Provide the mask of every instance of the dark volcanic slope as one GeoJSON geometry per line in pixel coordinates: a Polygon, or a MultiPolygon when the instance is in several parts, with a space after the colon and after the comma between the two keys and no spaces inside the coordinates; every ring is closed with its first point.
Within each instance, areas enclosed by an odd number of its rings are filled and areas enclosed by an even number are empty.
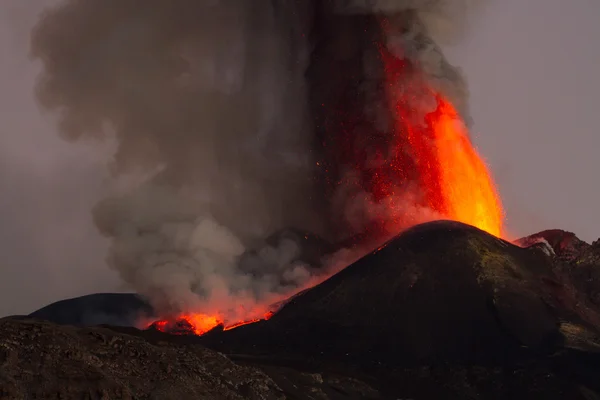
{"type": "MultiPolygon", "coordinates": [[[[587,312],[600,309],[600,239],[590,244],[579,239],[574,233],[561,230],[546,230],[518,240],[523,245],[544,241],[551,247],[555,257],[554,261],[556,269],[560,270],[562,276],[570,281],[578,297],[591,306],[592,310],[582,310],[587,312]]],[[[596,326],[600,328],[600,315],[596,312],[588,318],[596,320],[596,326]]]]}
{"type": "Polygon", "coordinates": [[[349,362],[394,365],[418,362],[446,361],[507,363],[520,358],[524,352],[550,353],[563,346],[565,338],[561,331],[594,331],[578,312],[569,287],[556,275],[551,257],[538,248],[520,248],[467,225],[445,220],[412,228],[318,286],[295,298],[270,320],[221,333],[214,333],[203,338],[206,344],[226,352],[265,354],[280,354],[286,357],[315,357],[349,362]]]}
{"type": "MultiPolygon", "coordinates": [[[[152,330],[140,331],[133,328],[74,328],[11,318],[0,322],[0,395],[10,398],[59,395],[68,398],[114,398],[162,398],[166,395],[213,398],[362,399],[366,398],[459,399],[495,398],[500,399],[600,399],[600,351],[598,310],[590,295],[599,291],[589,272],[598,270],[600,263],[600,244],[588,245],[567,263],[542,244],[522,249],[465,224],[443,221],[413,227],[321,284],[293,298],[272,319],[226,331],[215,330],[203,336],[173,336],[152,330]],[[229,355],[232,362],[197,345],[203,345],[229,355]]],[[[73,321],[73,315],[86,315],[87,307],[105,309],[105,298],[99,297],[101,307],[85,298],[67,304],[79,304],[80,310],[63,321],[73,321]]]]}
{"type": "Polygon", "coordinates": [[[131,293],[99,293],[58,301],[31,313],[29,317],[66,325],[80,325],[84,326],[97,325],[134,326],[140,316],[150,316],[154,314],[150,305],[139,296],[131,293]]]}

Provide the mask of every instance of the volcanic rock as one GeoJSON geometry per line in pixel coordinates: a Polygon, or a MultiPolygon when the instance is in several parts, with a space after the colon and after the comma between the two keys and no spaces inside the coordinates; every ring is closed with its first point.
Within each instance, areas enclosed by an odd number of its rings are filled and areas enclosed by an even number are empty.
{"type": "Polygon", "coordinates": [[[585,298],[598,309],[600,309],[600,240],[597,240],[590,246],[584,249],[579,255],[568,267],[568,272],[572,280],[577,286],[578,292],[585,296],[585,298]]]}
{"type": "Polygon", "coordinates": [[[519,244],[526,247],[542,241],[549,245],[556,256],[565,261],[572,261],[584,252],[590,245],[584,241],[580,240],[574,233],[557,229],[546,230],[517,240],[517,244],[519,244]]]}
{"type": "Polygon", "coordinates": [[[5,399],[37,398],[42,399],[202,399],[268,399],[303,398],[326,399],[363,398],[362,393],[378,395],[369,385],[353,380],[333,377],[325,379],[318,375],[298,373],[286,375],[287,392],[281,388],[269,375],[257,368],[237,365],[222,355],[197,345],[184,346],[165,343],[151,344],[140,337],[117,333],[105,328],[90,328],[80,329],[29,320],[1,319],[0,327],[0,398],[5,399]],[[330,385],[339,385],[347,392],[347,396],[327,396],[330,385]]]}
{"type": "Polygon", "coordinates": [[[242,355],[225,356],[200,345],[178,343],[182,337],[155,332],[151,334],[133,329],[123,334],[124,328],[87,327],[79,328],[20,318],[5,318],[0,320],[0,398],[6,400],[30,398],[91,399],[337,399],[489,399],[595,399],[599,392],[593,385],[599,370],[597,360],[585,359],[584,372],[589,374],[586,381],[580,377],[583,361],[561,358],[559,369],[546,360],[530,359],[512,366],[484,365],[436,364],[382,369],[369,375],[349,365],[311,364],[309,356],[301,362],[267,357],[262,358],[242,355]]]}
{"type": "Polygon", "coordinates": [[[578,293],[578,287],[557,262],[557,257],[534,246],[527,248],[517,246],[470,226],[450,221],[439,221],[418,226],[405,232],[319,285],[295,297],[269,320],[227,331],[213,332],[198,339],[204,344],[227,354],[248,354],[259,359],[274,359],[293,364],[310,362],[315,365],[339,365],[412,387],[410,394],[420,391],[406,381],[415,378],[415,368],[422,367],[442,381],[457,379],[466,382],[464,387],[450,389],[443,383],[437,395],[447,397],[451,392],[458,398],[477,398],[477,394],[489,389],[491,370],[501,375],[510,373],[519,375],[518,381],[504,382],[497,391],[484,398],[531,398],[524,393],[545,398],[577,398],[570,385],[600,391],[600,327],[597,308],[578,293]],[[547,380],[537,381],[544,374],[559,386],[551,390],[547,380]],[[482,368],[482,381],[478,382],[473,369],[482,368]]]}
{"type": "Polygon", "coordinates": [[[600,239],[590,245],[571,232],[556,229],[543,231],[518,240],[518,244],[524,246],[538,244],[544,244],[550,247],[554,256],[553,261],[553,269],[562,282],[566,282],[571,291],[570,296],[579,308],[579,313],[584,314],[588,320],[594,321],[596,327],[600,327],[600,316],[597,311],[600,310],[600,239]]]}

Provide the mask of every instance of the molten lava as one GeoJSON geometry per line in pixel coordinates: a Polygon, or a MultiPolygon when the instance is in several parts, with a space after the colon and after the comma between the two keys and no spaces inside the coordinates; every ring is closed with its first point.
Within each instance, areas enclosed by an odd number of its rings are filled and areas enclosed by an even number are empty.
{"type": "Polygon", "coordinates": [[[394,121],[394,135],[387,145],[392,149],[390,158],[371,175],[371,190],[380,202],[387,196],[392,197],[398,187],[409,182],[416,182],[420,194],[419,205],[427,208],[446,218],[475,226],[496,236],[503,235],[503,217],[502,204],[489,171],[469,139],[467,129],[457,111],[449,100],[431,88],[413,63],[399,59],[384,49],[380,47],[386,78],[386,93],[394,121]]]}
{"type": "Polygon", "coordinates": [[[172,334],[181,335],[202,335],[219,326],[223,326],[223,330],[228,330],[259,321],[268,319],[274,314],[271,312],[267,312],[260,318],[258,318],[226,324],[222,318],[218,316],[199,313],[189,313],[181,314],[174,318],[165,319],[154,322],[149,326],[159,331],[172,334]]]}
{"type": "Polygon", "coordinates": [[[493,180],[486,166],[474,148],[467,135],[466,129],[460,120],[456,111],[449,102],[437,95],[437,111],[428,115],[428,123],[431,127],[435,140],[436,156],[440,171],[439,178],[440,196],[443,200],[443,210],[449,218],[475,226],[498,237],[502,235],[503,215],[501,202],[495,188],[493,180]]]}

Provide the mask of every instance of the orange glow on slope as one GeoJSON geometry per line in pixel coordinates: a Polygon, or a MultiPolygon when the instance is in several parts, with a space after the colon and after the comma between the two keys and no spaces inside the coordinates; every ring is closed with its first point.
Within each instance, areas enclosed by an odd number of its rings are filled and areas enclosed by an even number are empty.
{"type": "Polygon", "coordinates": [[[181,314],[174,318],[170,319],[166,319],[154,322],[150,326],[162,332],[177,334],[187,334],[202,335],[219,326],[223,326],[223,330],[230,330],[245,325],[263,320],[269,319],[273,314],[272,312],[266,312],[261,318],[257,318],[245,321],[241,321],[226,325],[222,318],[218,316],[199,313],[189,313],[181,314]]]}
{"type": "Polygon", "coordinates": [[[271,312],[268,312],[264,314],[263,318],[259,318],[240,322],[235,323],[224,327],[224,330],[230,330],[241,326],[246,325],[264,320],[268,320],[275,313],[271,312]]]}
{"type": "Polygon", "coordinates": [[[185,320],[191,325],[193,330],[195,334],[200,335],[205,333],[212,329],[216,326],[219,325],[220,321],[217,316],[213,316],[202,314],[186,314],[178,317],[185,320]]]}

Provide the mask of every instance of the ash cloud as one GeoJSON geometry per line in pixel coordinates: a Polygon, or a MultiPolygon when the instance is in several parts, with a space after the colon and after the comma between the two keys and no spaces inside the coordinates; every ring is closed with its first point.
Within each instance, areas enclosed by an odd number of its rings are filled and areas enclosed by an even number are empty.
{"type": "MultiPolygon", "coordinates": [[[[263,245],[263,239],[276,230],[291,226],[317,233],[326,232],[325,220],[314,203],[320,194],[313,184],[315,163],[314,136],[305,76],[311,53],[310,37],[314,1],[181,0],[167,1],[108,0],[69,0],[47,11],[32,31],[31,54],[43,64],[36,93],[41,106],[58,114],[60,133],[70,141],[115,140],[118,146],[109,167],[114,179],[113,195],[98,202],[92,213],[97,227],[111,242],[107,262],[131,288],[150,299],[154,307],[165,312],[191,311],[224,311],[232,320],[241,317],[236,305],[245,304],[244,318],[260,312],[260,305],[278,300],[323,279],[310,264],[295,261],[300,250],[297,242],[284,240],[274,245],[263,245]],[[240,269],[239,260],[247,249],[263,246],[252,263],[265,266],[240,269]]],[[[391,22],[385,43],[393,53],[419,61],[431,82],[444,90],[466,116],[467,91],[459,72],[446,62],[432,35],[454,36],[442,6],[461,2],[379,1],[367,5],[354,1],[334,3],[337,12],[379,13],[391,22]]],[[[379,218],[387,213],[404,213],[352,194],[331,202],[349,218],[379,218]]],[[[406,195],[394,202],[413,221],[421,222],[437,218],[429,211],[409,206],[415,193],[408,189],[406,195]]],[[[349,249],[325,261],[328,274],[340,268],[340,259],[357,258],[349,249]]],[[[368,108],[377,113],[376,92],[368,108]]],[[[386,120],[387,115],[373,115],[373,120],[386,120]]],[[[374,71],[371,81],[382,80],[374,71]]]]}
{"type": "MultiPolygon", "coordinates": [[[[48,10],[32,32],[31,55],[42,61],[44,70],[38,80],[37,97],[43,106],[60,114],[59,130],[67,140],[116,139],[118,147],[110,166],[116,183],[114,195],[99,202],[93,210],[96,226],[112,241],[107,261],[134,290],[150,298],[156,307],[168,311],[207,307],[231,303],[230,298],[253,301],[255,292],[278,294],[282,289],[278,285],[237,271],[237,260],[243,252],[280,227],[293,226],[318,232],[320,227],[311,207],[311,139],[304,78],[310,51],[306,37],[310,23],[310,2],[260,2],[238,1],[153,0],[141,3],[133,0],[72,0],[48,10]]],[[[299,287],[307,275],[295,271],[299,287]]],[[[277,251],[296,252],[290,245],[277,251]]]]}
{"type": "MultiPolygon", "coordinates": [[[[419,65],[420,70],[426,77],[431,86],[445,94],[452,102],[467,124],[471,123],[468,108],[468,87],[460,69],[450,64],[445,57],[440,46],[456,43],[464,34],[468,25],[468,16],[475,12],[485,4],[487,0],[339,0],[336,4],[336,12],[356,14],[375,14],[385,21],[386,48],[399,59],[407,59],[419,65]]],[[[435,102],[421,104],[425,110],[430,109],[435,102]]],[[[376,70],[376,68],[369,68],[366,70],[376,70]]]]}

